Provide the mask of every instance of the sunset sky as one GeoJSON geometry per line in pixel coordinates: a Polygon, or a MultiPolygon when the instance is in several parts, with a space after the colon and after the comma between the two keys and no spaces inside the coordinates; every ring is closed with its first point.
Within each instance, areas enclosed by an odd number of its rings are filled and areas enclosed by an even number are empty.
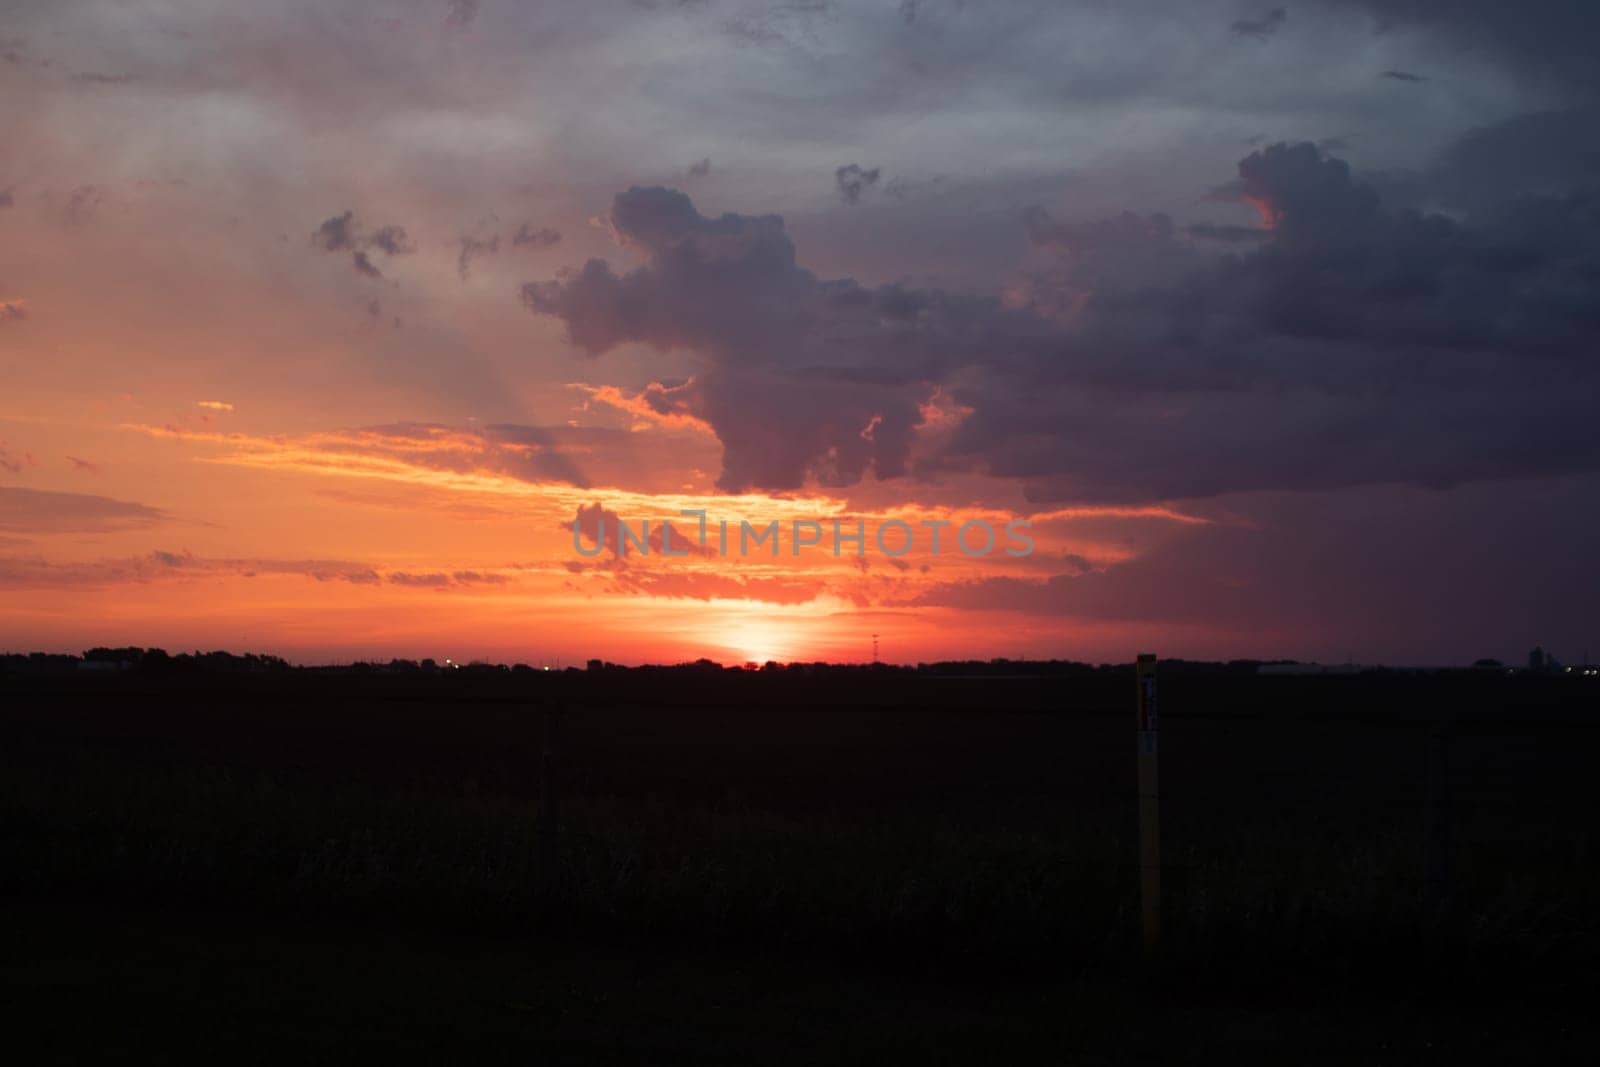
{"type": "Polygon", "coordinates": [[[273,652],[303,662],[425,656],[537,663],[870,659],[874,633],[887,662],[1004,656],[1120,660],[1150,649],[1165,656],[1455,664],[1544,646],[1569,663],[1600,650],[1600,108],[1600,23],[1587,3],[1414,0],[962,2],[958,0],[571,0],[0,0],[0,651],[73,651],[104,644],[273,652]],[[620,554],[585,537],[583,514],[658,523],[689,507],[726,520],[868,523],[867,556],[821,549],[737,558],[620,554]],[[1032,521],[1032,555],[878,554],[870,530],[888,521],[1032,521]]]}

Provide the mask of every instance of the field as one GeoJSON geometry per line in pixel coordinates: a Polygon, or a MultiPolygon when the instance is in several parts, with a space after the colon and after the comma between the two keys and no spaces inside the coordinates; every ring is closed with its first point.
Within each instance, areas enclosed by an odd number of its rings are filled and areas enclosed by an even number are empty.
{"type": "Polygon", "coordinates": [[[1577,1056],[1600,1032],[1587,1016],[1600,881],[1589,770],[1600,753],[1599,679],[1491,672],[1284,677],[1182,664],[1162,668],[1163,942],[1152,959],[1140,953],[1131,669],[956,673],[881,670],[508,672],[11,675],[0,682],[0,883],[7,915],[0,995],[9,1041],[32,1062],[150,1059],[635,1062],[1155,1062],[1219,1056],[1242,1062],[1407,1062],[1577,1056]]]}

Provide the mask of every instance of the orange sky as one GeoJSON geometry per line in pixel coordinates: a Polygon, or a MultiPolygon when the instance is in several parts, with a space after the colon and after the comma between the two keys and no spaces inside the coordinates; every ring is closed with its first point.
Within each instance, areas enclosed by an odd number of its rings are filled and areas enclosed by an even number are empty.
{"type": "Polygon", "coordinates": [[[1423,26],[1374,29],[1353,4],[1241,36],[1233,0],[1161,5],[663,3],[450,5],[441,0],[29,3],[7,8],[0,44],[0,650],[78,651],[97,644],[268,652],[311,663],[397,656],[532,662],[829,659],[913,662],[943,658],[1188,656],[1463,663],[1542,645],[1573,661],[1594,645],[1594,570],[1583,551],[1600,537],[1600,437],[1594,430],[1592,215],[1592,115],[1490,52],[1449,55],[1451,78],[1419,76],[1437,44],[1423,26]],[[697,508],[733,522],[1031,521],[1032,555],[834,556],[825,549],[750,558],[578,555],[570,527],[595,507],[637,523],[697,508]]]}
{"type": "MultiPolygon", "coordinates": [[[[715,470],[715,443],[701,427],[655,422],[595,401],[593,389],[570,388],[566,423],[621,431],[610,456],[592,455],[589,446],[557,445],[566,459],[646,485],[681,479],[676,492],[544,481],[518,473],[541,449],[491,443],[478,431],[396,425],[368,431],[269,432],[277,418],[228,393],[174,404],[122,393],[75,411],[76,404],[0,414],[20,482],[40,495],[3,516],[9,553],[0,645],[61,648],[133,641],[176,648],[223,646],[280,652],[313,661],[398,655],[572,664],[593,656],[631,663],[711,656],[723,661],[868,658],[875,632],[885,659],[910,661],[973,655],[1048,656],[1135,640],[1130,628],[915,603],[928,591],[999,576],[1034,581],[1064,566],[1109,566],[1152,543],[1209,520],[1164,508],[1005,509],[856,503],[821,491],[780,496],[715,493],[705,470],[684,464],[697,457],[715,470]],[[598,502],[636,526],[704,507],[711,522],[781,523],[783,541],[777,559],[756,550],[747,558],[579,555],[569,529],[578,508],[598,502]],[[1035,555],[1011,559],[1000,550],[974,560],[952,550],[950,528],[936,558],[923,532],[910,552],[890,560],[870,543],[879,521],[988,520],[1002,536],[1006,521],[1027,517],[1035,555]],[[867,522],[869,554],[831,556],[831,529],[821,546],[792,555],[789,524],[798,519],[829,522],[867,522]]],[[[674,530],[692,537],[697,520],[688,516],[674,530]]]]}

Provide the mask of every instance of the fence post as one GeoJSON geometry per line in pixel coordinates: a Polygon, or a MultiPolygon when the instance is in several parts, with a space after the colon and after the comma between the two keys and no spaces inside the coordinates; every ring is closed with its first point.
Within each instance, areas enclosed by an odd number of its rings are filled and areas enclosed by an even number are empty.
{"type": "Polygon", "coordinates": [[[1136,661],[1137,763],[1140,834],[1139,855],[1143,945],[1146,955],[1152,955],[1158,947],[1161,935],[1161,884],[1158,757],[1158,714],[1155,654],[1139,654],[1136,661]]]}
{"type": "Polygon", "coordinates": [[[552,701],[545,704],[542,710],[540,776],[540,805],[538,825],[538,885],[542,894],[548,896],[554,888],[558,851],[559,795],[557,747],[559,739],[561,704],[552,701]]]}

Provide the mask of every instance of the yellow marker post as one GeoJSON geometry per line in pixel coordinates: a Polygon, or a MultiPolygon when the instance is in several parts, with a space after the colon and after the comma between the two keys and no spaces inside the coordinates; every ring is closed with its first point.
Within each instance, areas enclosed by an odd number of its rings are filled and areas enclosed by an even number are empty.
{"type": "Polygon", "coordinates": [[[1153,954],[1159,943],[1161,930],[1160,847],[1158,759],[1158,712],[1156,678],[1157,657],[1153,654],[1139,654],[1136,661],[1138,783],[1140,834],[1140,883],[1143,941],[1146,954],[1153,954]]]}

